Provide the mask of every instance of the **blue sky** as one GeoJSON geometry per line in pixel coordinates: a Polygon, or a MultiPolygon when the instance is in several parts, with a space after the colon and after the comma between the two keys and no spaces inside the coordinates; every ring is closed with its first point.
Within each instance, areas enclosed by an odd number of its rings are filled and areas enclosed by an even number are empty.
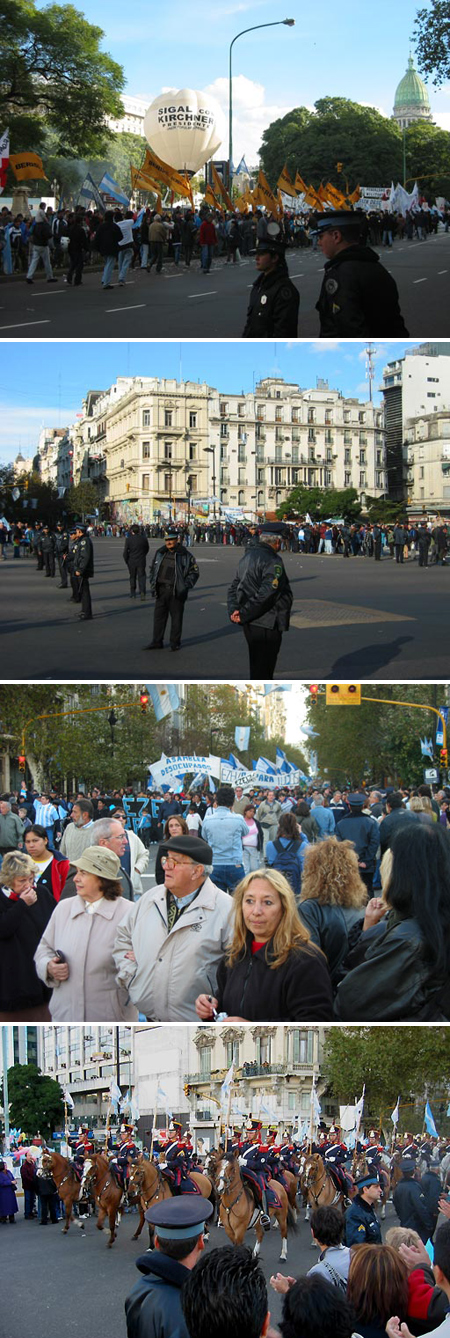
{"type": "MultiPolygon", "coordinates": [[[[378,107],[385,115],[391,116],[396,86],[405,72],[419,0],[380,0],[372,7],[360,0],[348,0],[339,8],[330,0],[307,4],[292,0],[208,0],[173,0],[163,7],[160,0],[136,0],[128,7],[120,0],[74,0],[80,10],[105,32],[104,48],[125,67],[128,94],[148,97],[149,103],[162,89],[190,87],[214,92],[225,111],[227,99],[228,47],[233,37],[245,28],[289,17],[295,18],[295,28],[280,27],[243,37],[234,46],[233,71],[236,81],[234,97],[236,121],[234,139],[235,154],[247,153],[254,162],[263,129],[278,116],[299,105],[313,106],[318,97],[338,95],[378,107]]],[[[428,85],[434,118],[450,130],[450,85],[439,91],[428,85]]]]}
{"type": "MultiPolygon", "coordinates": [[[[119,375],[174,377],[180,380],[180,356],[182,379],[204,381],[224,392],[251,392],[254,381],[269,375],[278,375],[305,388],[316,386],[316,377],[327,378],[331,388],[367,399],[364,342],[345,341],[271,342],[171,342],[73,342],[40,344],[26,341],[3,346],[0,376],[0,462],[5,463],[12,461],[19,450],[26,455],[35,453],[40,427],[63,427],[73,422],[88,389],[107,389],[119,375]]],[[[377,344],[375,354],[375,387],[379,387],[383,365],[405,352],[405,342],[387,341],[377,344]]]]}

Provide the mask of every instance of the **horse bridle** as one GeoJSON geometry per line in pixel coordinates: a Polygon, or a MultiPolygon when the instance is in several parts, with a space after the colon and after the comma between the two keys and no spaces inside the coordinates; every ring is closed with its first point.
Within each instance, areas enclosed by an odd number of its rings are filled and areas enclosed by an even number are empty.
{"type": "MultiPolygon", "coordinates": [[[[312,1195],[316,1208],[318,1204],[321,1196],[326,1184],[327,1180],[331,1180],[332,1185],[333,1182],[327,1169],[324,1166],[324,1179],[322,1185],[318,1194],[316,1194],[312,1186],[308,1182],[308,1170],[305,1177],[307,1190],[312,1195]]],[[[338,1202],[341,1197],[341,1192],[335,1189],[335,1194],[330,1205],[328,1206],[334,1206],[334,1204],[338,1202]]],[[[312,1169],[311,1167],[307,1169],[312,1169]]]]}

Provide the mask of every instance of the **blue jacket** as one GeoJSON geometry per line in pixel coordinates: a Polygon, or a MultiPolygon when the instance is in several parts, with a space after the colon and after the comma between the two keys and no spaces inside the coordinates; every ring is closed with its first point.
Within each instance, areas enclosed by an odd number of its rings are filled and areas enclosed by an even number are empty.
{"type": "Polygon", "coordinates": [[[345,1213],[345,1242],[347,1246],[369,1243],[374,1244],[381,1243],[382,1239],[381,1230],[374,1208],[364,1202],[358,1193],[345,1213]]]}
{"type": "Polygon", "coordinates": [[[335,832],[335,822],[334,815],[331,809],[320,806],[314,806],[311,810],[311,814],[314,818],[319,828],[319,840],[323,839],[328,835],[333,835],[335,832]]]}
{"type": "Polygon", "coordinates": [[[218,807],[211,817],[205,817],[202,826],[202,838],[209,843],[213,851],[213,861],[215,865],[243,864],[243,848],[242,843],[243,837],[248,835],[248,829],[243,817],[224,807],[218,807]]]}
{"type": "Polygon", "coordinates": [[[144,1276],[133,1288],[125,1302],[128,1338],[190,1338],[181,1308],[181,1293],[182,1287],[188,1276],[188,1271],[182,1263],[171,1259],[161,1252],[155,1250],[139,1257],[136,1261],[136,1266],[144,1276]]]}

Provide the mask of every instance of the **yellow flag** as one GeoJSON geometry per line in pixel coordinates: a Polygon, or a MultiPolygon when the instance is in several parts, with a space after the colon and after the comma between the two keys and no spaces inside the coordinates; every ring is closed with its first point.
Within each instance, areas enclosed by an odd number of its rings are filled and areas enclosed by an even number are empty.
{"type": "Polygon", "coordinates": [[[259,201],[271,212],[277,213],[279,208],[277,199],[272,192],[266,177],[261,168],[258,175],[257,189],[259,201]]]}
{"type": "Polygon", "coordinates": [[[345,195],[338,189],[334,187],[331,183],[327,183],[325,189],[326,194],[329,202],[333,204],[336,209],[346,209],[348,208],[345,195]]]}
{"type": "Polygon", "coordinates": [[[215,191],[224,201],[228,210],[233,211],[234,207],[233,202],[226,188],[222,179],[215,168],[213,161],[211,164],[211,172],[215,191]]]}
{"type": "Polygon", "coordinates": [[[308,188],[306,184],[303,180],[298,171],[296,171],[295,182],[295,188],[298,193],[306,193],[308,188]]]}
{"type": "Polygon", "coordinates": [[[208,185],[206,189],[204,199],[206,203],[210,204],[214,208],[218,210],[223,213],[223,208],[222,204],[218,201],[210,185],[208,185]]]}
{"type": "Polygon", "coordinates": [[[19,154],[10,155],[9,162],[17,181],[40,179],[48,180],[43,169],[42,159],[36,154],[32,152],[17,153],[19,154]]]}
{"type": "Polygon", "coordinates": [[[162,212],[162,201],[161,196],[162,195],[158,194],[155,208],[155,212],[159,214],[163,213],[162,212]]]}
{"type": "Polygon", "coordinates": [[[281,196],[281,192],[278,188],[277,193],[278,209],[279,215],[283,215],[284,211],[283,201],[282,200],[281,196]]]}
{"type": "Polygon", "coordinates": [[[234,204],[234,208],[238,210],[242,214],[246,214],[248,209],[248,205],[244,195],[236,198],[234,204]]]}
{"type": "Polygon", "coordinates": [[[297,191],[291,179],[286,164],[283,168],[277,183],[277,188],[283,192],[293,197],[296,197],[297,191]]]}
{"type": "Polygon", "coordinates": [[[133,189],[152,192],[153,194],[158,195],[160,189],[158,183],[153,180],[150,176],[130,165],[131,182],[133,189]]]}
{"type": "Polygon", "coordinates": [[[361,189],[358,184],[352,194],[348,195],[347,199],[348,199],[349,203],[354,204],[360,200],[361,196],[361,189]]]}
{"type": "Polygon", "coordinates": [[[194,208],[193,194],[189,179],[185,174],[183,178],[185,183],[186,191],[186,195],[190,202],[192,208],[194,208]]]}
{"type": "Polygon", "coordinates": [[[185,176],[179,173],[168,164],[164,162],[151,150],[147,148],[144,164],[142,165],[141,172],[150,175],[157,180],[176,193],[182,196],[191,195],[190,186],[188,187],[185,176]]]}

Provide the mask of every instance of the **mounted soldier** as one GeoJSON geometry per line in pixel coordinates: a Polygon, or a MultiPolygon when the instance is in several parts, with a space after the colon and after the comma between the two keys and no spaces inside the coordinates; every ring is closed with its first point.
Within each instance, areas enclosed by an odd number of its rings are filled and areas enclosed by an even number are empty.
{"type": "Polygon", "coordinates": [[[256,1195],[258,1206],[261,1201],[263,1210],[260,1217],[260,1223],[264,1230],[270,1230],[270,1218],[267,1207],[276,1207],[276,1196],[269,1186],[269,1181],[272,1177],[269,1153],[268,1147],[261,1142],[262,1123],[257,1120],[248,1120],[246,1127],[248,1137],[243,1143],[239,1160],[239,1166],[241,1167],[243,1179],[256,1189],[256,1195]]]}
{"type": "Polygon", "coordinates": [[[189,1151],[184,1140],[181,1136],[182,1126],[181,1122],[173,1120],[169,1128],[169,1138],[164,1151],[164,1160],[159,1164],[164,1178],[170,1183],[173,1195],[192,1194],[200,1193],[198,1187],[190,1177],[189,1172],[191,1167],[189,1151]]]}

